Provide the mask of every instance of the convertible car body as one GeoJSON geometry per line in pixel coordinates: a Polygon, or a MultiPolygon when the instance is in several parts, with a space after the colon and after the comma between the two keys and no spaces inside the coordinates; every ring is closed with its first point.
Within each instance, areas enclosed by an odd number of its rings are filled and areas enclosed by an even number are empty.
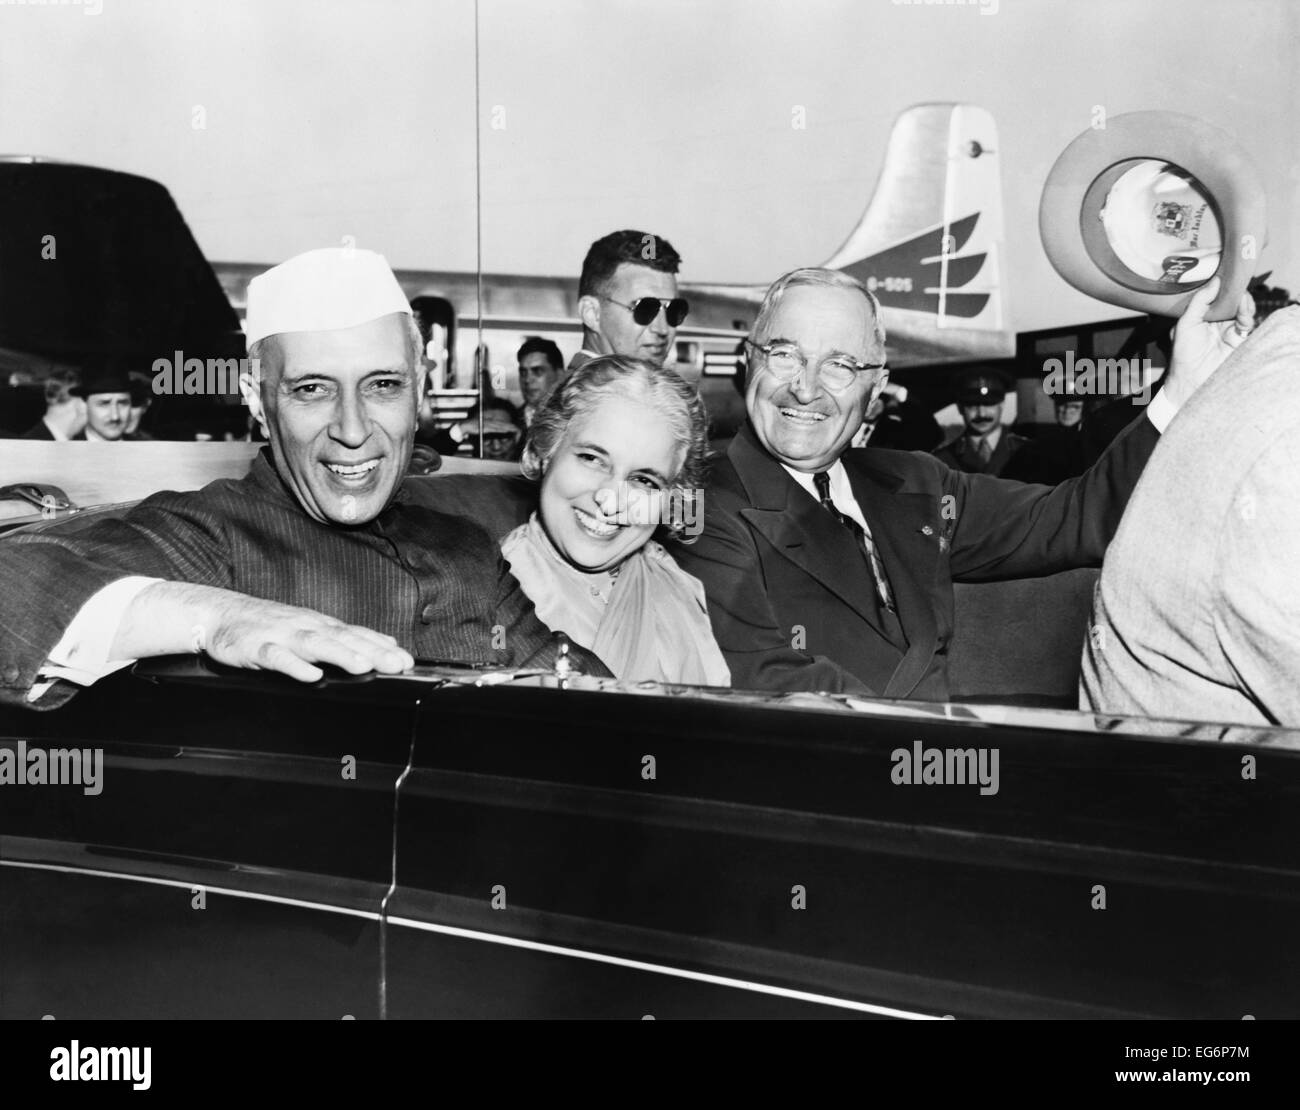
{"type": "Polygon", "coordinates": [[[1300,969],[1289,955],[1300,921],[1300,754],[1294,734],[1184,726],[1158,738],[1144,724],[1051,710],[782,697],[423,667],[410,678],[327,681],[312,689],[267,676],[213,672],[192,660],[137,667],[47,714],[11,709],[0,715],[0,748],[32,767],[38,753],[102,749],[97,794],[82,783],[0,785],[0,1017],[919,1017],[1296,1017],[1300,969]],[[926,780],[934,752],[973,751],[966,782],[926,780]]]}

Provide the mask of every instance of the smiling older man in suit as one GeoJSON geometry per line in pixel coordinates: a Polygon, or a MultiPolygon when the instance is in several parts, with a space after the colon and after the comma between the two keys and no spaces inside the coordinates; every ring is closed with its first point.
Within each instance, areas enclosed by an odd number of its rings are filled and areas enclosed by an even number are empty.
{"type": "MultiPolygon", "coordinates": [[[[415,504],[403,484],[417,428],[419,342],[403,292],[381,255],[351,249],[327,249],[298,256],[250,282],[247,332],[256,367],[241,380],[246,402],[271,441],[243,480],[220,480],[192,493],[158,493],[117,519],[78,521],[0,540],[0,581],[23,586],[0,590],[0,700],[49,708],[135,658],[200,651],[227,665],[278,671],[306,682],[320,678],[325,664],[353,673],[396,673],[413,666],[413,656],[463,663],[508,666],[548,665],[558,649],[502,560],[496,542],[475,523],[415,504]]],[[[589,672],[607,674],[597,659],[575,650],[589,672]]]]}
{"type": "Polygon", "coordinates": [[[1207,325],[1201,319],[1218,282],[1196,297],[1178,331],[1186,332],[1162,391],[1087,474],[1056,487],[1032,486],[950,469],[928,455],[869,448],[848,449],[868,407],[886,383],[884,334],[877,302],[861,283],[840,271],[807,268],[784,275],[767,291],[752,333],[746,403],[749,420],[716,468],[705,494],[704,526],[697,542],[674,549],[681,564],[704,583],[716,637],[726,656],[735,686],[771,690],[818,690],[935,700],[948,698],[947,649],[953,633],[954,583],[1045,575],[1072,567],[1098,565],[1162,429],[1181,404],[1227,354],[1218,339],[1227,325],[1207,325]]]}

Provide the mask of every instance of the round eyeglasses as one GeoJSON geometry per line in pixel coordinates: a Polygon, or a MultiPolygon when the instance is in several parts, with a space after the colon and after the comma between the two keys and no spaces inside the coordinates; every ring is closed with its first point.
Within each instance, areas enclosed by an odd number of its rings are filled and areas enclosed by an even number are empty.
{"type": "MultiPolygon", "coordinates": [[[[746,344],[763,354],[767,368],[778,380],[789,381],[798,371],[808,369],[808,359],[795,344],[787,342],[771,342],[760,345],[746,339],[746,344]]],[[[818,376],[833,392],[841,392],[849,388],[862,372],[884,370],[887,365],[863,362],[841,355],[824,360],[817,367],[818,376]]]]}

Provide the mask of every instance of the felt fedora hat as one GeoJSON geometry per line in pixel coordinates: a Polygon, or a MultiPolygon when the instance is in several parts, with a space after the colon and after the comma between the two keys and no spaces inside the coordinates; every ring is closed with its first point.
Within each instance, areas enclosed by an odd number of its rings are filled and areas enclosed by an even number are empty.
{"type": "Polygon", "coordinates": [[[1230,320],[1250,279],[1265,240],[1265,192],[1258,172],[1248,154],[1227,132],[1189,115],[1162,111],[1142,111],[1111,117],[1103,127],[1084,132],[1065,149],[1048,175],[1040,203],[1039,228],[1046,253],[1056,271],[1075,288],[1102,301],[1150,314],[1180,316],[1193,292],[1217,273],[1222,281],[1220,290],[1206,319],[1230,320]]]}

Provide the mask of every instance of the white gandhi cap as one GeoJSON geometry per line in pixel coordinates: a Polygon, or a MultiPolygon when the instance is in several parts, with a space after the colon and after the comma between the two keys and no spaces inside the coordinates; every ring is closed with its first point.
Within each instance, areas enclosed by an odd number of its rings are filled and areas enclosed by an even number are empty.
{"type": "Polygon", "coordinates": [[[346,246],[307,251],[253,278],[248,284],[245,332],[248,346],[270,335],[289,332],[313,332],[346,329],[395,313],[411,314],[410,305],[383,255],[346,246]]]}

